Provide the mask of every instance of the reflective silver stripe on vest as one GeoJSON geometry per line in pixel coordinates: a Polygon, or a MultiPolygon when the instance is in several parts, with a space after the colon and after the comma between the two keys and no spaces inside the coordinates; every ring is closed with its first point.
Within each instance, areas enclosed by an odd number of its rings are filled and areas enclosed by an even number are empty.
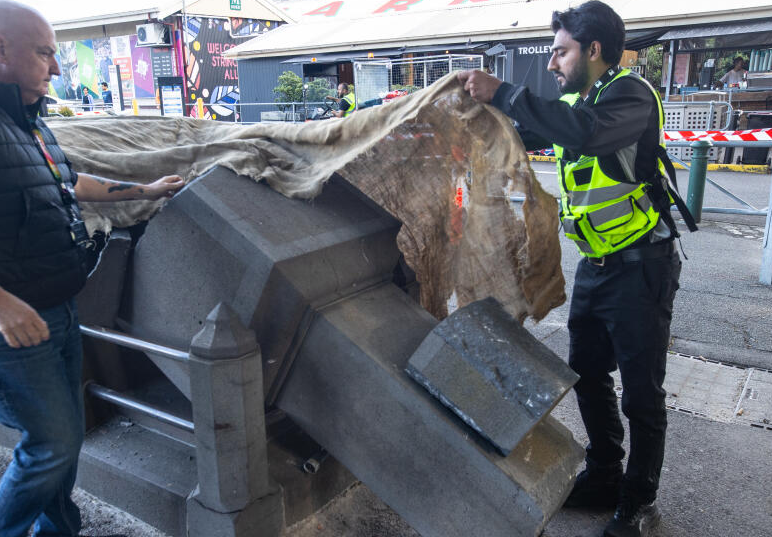
{"type": "Polygon", "coordinates": [[[588,216],[593,226],[597,228],[615,219],[630,215],[633,209],[632,203],[627,199],[592,212],[588,216]]]}
{"type": "Polygon", "coordinates": [[[589,206],[599,204],[623,197],[630,194],[636,190],[641,185],[633,184],[620,183],[612,186],[593,188],[586,191],[573,191],[570,193],[571,199],[570,204],[574,206],[589,206]]]}
{"type": "Polygon", "coordinates": [[[566,218],[568,219],[563,220],[563,224],[565,233],[567,234],[578,235],[576,228],[576,224],[575,220],[566,218]]]}
{"type": "MultiPolygon", "coordinates": [[[[619,218],[630,215],[633,209],[631,197],[627,199],[606,207],[591,212],[588,216],[593,226],[597,228],[602,226],[607,223],[619,218]]],[[[648,196],[644,194],[636,203],[643,213],[648,212],[652,205],[648,196]]]]}
{"type": "Polygon", "coordinates": [[[652,205],[652,203],[648,195],[646,194],[645,194],[640,198],[636,202],[643,212],[647,212],[651,209],[652,205]]]}
{"type": "Polygon", "coordinates": [[[581,251],[587,254],[591,254],[594,253],[592,247],[586,241],[580,240],[576,240],[575,243],[581,251]]]}

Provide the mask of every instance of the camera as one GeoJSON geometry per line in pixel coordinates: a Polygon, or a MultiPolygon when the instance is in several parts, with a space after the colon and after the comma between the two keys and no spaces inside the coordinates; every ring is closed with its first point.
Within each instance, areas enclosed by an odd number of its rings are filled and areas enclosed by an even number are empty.
{"type": "Polygon", "coordinates": [[[84,221],[80,219],[77,219],[70,222],[69,227],[71,237],[74,243],[82,247],[86,247],[91,243],[84,221]]]}

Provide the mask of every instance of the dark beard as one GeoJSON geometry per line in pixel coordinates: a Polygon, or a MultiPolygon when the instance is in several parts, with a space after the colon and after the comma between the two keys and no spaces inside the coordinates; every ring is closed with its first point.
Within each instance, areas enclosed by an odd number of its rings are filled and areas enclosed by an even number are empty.
{"type": "Polygon", "coordinates": [[[570,74],[563,74],[565,81],[564,85],[559,87],[562,94],[569,94],[578,93],[587,87],[589,80],[588,61],[585,57],[570,74]]]}

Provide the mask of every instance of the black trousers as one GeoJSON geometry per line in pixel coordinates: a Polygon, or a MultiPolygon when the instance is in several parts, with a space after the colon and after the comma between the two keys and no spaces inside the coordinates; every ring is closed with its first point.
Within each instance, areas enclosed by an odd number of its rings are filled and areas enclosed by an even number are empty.
{"type": "Polygon", "coordinates": [[[625,455],[622,446],[624,431],[620,418],[611,372],[619,368],[622,381],[622,410],[630,424],[630,453],[623,483],[626,491],[635,495],[643,501],[653,501],[656,497],[663,460],[667,421],[663,386],[673,302],[681,270],[681,262],[677,252],[659,258],[597,266],[585,259],[579,262],[573,292],[568,323],[570,338],[569,365],[581,377],[575,388],[580,411],[589,437],[586,456],[589,467],[617,466],[625,455]]]}

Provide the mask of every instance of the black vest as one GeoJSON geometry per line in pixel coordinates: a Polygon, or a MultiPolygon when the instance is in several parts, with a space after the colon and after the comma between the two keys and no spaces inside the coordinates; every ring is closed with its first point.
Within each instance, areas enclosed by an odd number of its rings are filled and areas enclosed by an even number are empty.
{"type": "MultiPolygon", "coordinates": [[[[58,184],[34,139],[26,109],[21,100],[18,85],[0,84],[0,287],[28,303],[35,309],[44,309],[59,305],[75,295],[85,284],[87,274],[79,248],[73,241],[69,230],[70,216],[65,208],[58,184]]],[[[41,132],[47,148],[67,184],[72,185],[76,179],[64,154],[52,134],[40,118],[36,118],[36,127],[41,132]]],[[[30,108],[31,113],[37,114],[40,103],[30,108]]]]}

